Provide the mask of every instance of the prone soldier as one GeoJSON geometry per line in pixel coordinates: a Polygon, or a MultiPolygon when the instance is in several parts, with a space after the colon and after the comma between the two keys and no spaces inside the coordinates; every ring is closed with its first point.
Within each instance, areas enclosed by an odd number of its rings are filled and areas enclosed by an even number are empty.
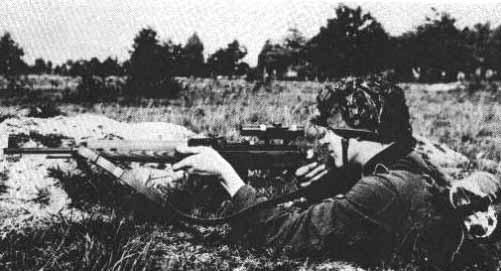
{"type": "MultiPolygon", "coordinates": [[[[337,195],[304,207],[267,206],[248,213],[245,217],[230,221],[234,238],[256,245],[273,247],[295,255],[307,256],[325,256],[355,261],[363,265],[391,263],[395,254],[407,259],[421,260],[424,265],[431,268],[442,268],[454,266],[466,238],[486,240],[496,235],[497,220],[491,204],[499,195],[501,184],[495,177],[487,173],[477,173],[462,181],[453,182],[425,157],[414,150],[416,142],[412,135],[409,113],[402,88],[376,77],[364,80],[358,78],[341,80],[332,87],[322,90],[318,97],[319,115],[308,130],[309,134],[317,137],[322,144],[326,144],[332,158],[330,164],[311,163],[297,169],[295,174],[304,186],[323,180],[345,188],[337,195]],[[378,135],[378,142],[350,138],[344,138],[327,129],[333,116],[340,116],[349,127],[373,132],[378,135]],[[486,224],[472,224],[471,217],[479,212],[484,213],[486,224]],[[333,178],[331,172],[344,170],[343,179],[333,178]]],[[[267,197],[260,197],[252,186],[244,182],[232,165],[215,150],[205,146],[189,147],[184,146],[176,150],[187,157],[173,165],[174,174],[155,180],[166,186],[187,174],[216,176],[232,200],[231,212],[238,212],[261,202],[267,201],[267,197]]]]}

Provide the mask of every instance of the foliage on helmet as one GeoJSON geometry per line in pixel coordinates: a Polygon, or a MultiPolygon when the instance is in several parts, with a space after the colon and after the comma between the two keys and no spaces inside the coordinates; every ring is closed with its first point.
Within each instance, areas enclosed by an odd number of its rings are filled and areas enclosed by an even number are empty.
{"type": "Polygon", "coordinates": [[[322,89],[317,96],[317,105],[320,115],[316,121],[323,125],[328,125],[328,119],[340,114],[344,122],[351,128],[368,130],[378,133],[384,142],[390,142],[399,140],[412,138],[412,130],[409,120],[409,112],[405,100],[404,92],[401,88],[387,80],[381,76],[372,76],[364,78],[356,77],[350,77],[342,79],[322,89]]]}

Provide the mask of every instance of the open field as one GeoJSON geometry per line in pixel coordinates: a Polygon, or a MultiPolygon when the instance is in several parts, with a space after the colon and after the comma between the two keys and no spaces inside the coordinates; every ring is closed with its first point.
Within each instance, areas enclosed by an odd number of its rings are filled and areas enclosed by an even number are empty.
{"type": "MultiPolygon", "coordinates": [[[[57,216],[42,227],[2,233],[0,240],[0,269],[60,270],[75,269],[93,270],[97,269],[120,270],[187,269],[286,270],[293,269],[316,269],[320,270],[349,268],[347,264],[327,259],[291,259],[262,249],[256,250],[241,247],[227,242],[229,237],[224,227],[211,228],[164,224],[119,215],[110,209],[103,209],[106,219],[98,214],[82,221],[69,221],[57,216]]],[[[268,91],[264,89],[253,90],[253,84],[238,80],[183,79],[184,91],[178,99],[167,101],[148,99],[137,102],[113,102],[86,104],[55,103],[51,106],[70,116],[86,112],[104,115],[116,120],[129,122],[164,121],[182,125],[196,132],[221,135],[234,139],[238,138],[238,125],[253,123],[281,123],[285,125],[304,123],[315,111],[315,96],[322,83],[312,82],[276,82],[268,91]]],[[[501,175],[501,94],[483,90],[473,93],[455,88],[447,92],[429,91],[427,86],[415,84],[403,84],[410,109],[415,133],[449,145],[453,149],[466,155],[473,161],[464,170],[482,169],[501,175]]],[[[22,103],[0,105],[1,115],[27,115],[33,112],[29,105],[22,103]]],[[[499,262],[497,255],[501,250],[496,247],[489,260],[499,262]]],[[[396,265],[407,270],[417,270],[413,265],[396,265]]]]}

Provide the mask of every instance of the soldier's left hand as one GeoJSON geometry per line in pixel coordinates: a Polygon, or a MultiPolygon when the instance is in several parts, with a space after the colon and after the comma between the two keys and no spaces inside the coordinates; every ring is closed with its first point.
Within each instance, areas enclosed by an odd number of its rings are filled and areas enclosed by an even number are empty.
{"type": "Polygon", "coordinates": [[[133,167],[130,171],[130,173],[135,180],[143,184],[148,187],[159,189],[163,189],[165,188],[170,189],[174,189],[181,185],[186,178],[185,172],[177,171],[179,172],[173,171],[171,167],[168,167],[164,169],[159,169],[140,167],[133,167]]]}

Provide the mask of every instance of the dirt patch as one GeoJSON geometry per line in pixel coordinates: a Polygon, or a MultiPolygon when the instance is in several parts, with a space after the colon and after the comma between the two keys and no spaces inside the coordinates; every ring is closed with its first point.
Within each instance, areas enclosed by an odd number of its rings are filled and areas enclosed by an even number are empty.
{"type": "MultiPolygon", "coordinates": [[[[0,210],[3,218],[0,223],[0,232],[22,227],[33,226],[54,215],[77,219],[89,215],[73,207],[71,199],[57,175],[53,174],[54,170],[71,174],[79,174],[80,170],[75,159],[49,159],[44,155],[26,155],[21,157],[11,157],[4,159],[0,172],[2,172],[2,193],[0,193],[0,210]]],[[[159,122],[127,123],[119,122],[102,116],[87,114],[71,117],[38,118],[16,117],[7,119],[0,124],[1,145],[3,149],[7,144],[7,135],[17,135],[21,140],[16,144],[20,147],[57,147],[64,144],[64,139],[73,139],[76,144],[86,140],[114,139],[157,140],[182,140],[195,134],[184,127],[172,124],[159,122]]]]}

